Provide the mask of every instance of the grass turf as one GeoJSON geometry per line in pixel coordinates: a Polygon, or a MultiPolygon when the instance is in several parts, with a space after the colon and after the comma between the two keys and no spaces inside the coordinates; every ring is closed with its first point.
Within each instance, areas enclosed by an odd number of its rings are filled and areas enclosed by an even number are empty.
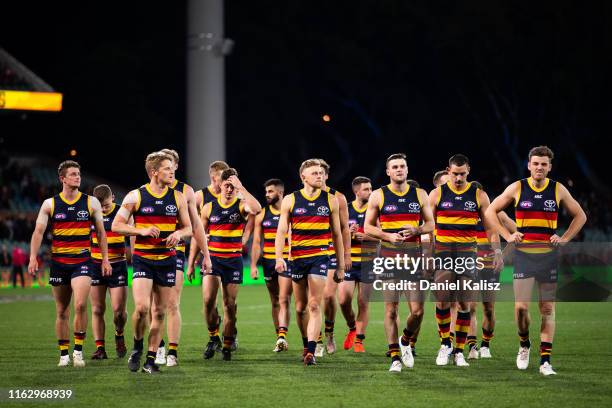
{"type": "MultiPolygon", "coordinates": [[[[301,340],[293,316],[288,338],[291,350],[280,354],[271,353],[276,337],[271,321],[268,296],[264,286],[246,286],[241,289],[238,298],[239,349],[231,362],[223,362],[219,354],[209,361],[202,360],[202,350],[207,338],[201,315],[202,306],[199,288],[186,286],[182,301],[183,328],[179,352],[180,367],[162,368],[163,372],[155,377],[127,371],[126,359],[115,359],[111,315],[107,313],[107,349],[110,359],[103,361],[88,361],[85,369],[57,368],[58,354],[54,332],[54,305],[49,288],[0,290],[0,384],[4,406],[23,406],[24,402],[12,403],[6,399],[7,389],[74,389],[74,396],[69,406],[110,406],[117,407],[150,406],[265,406],[278,405],[355,406],[431,406],[435,404],[457,404],[508,406],[562,405],[567,406],[610,406],[612,402],[612,348],[610,340],[612,333],[612,306],[608,303],[558,303],[557,308],[557,334],[554,343],[552,361],[558,376],[545,378],[538,373],[539,318],[536,308],[532,304],[531,365],[527,371],[519,371],[514,367],[518,344],[511,303],[497,303],[497,325],[491,347],[494,359],[470,361],[471,367],[436,367],[435,356],[439,346],[432,304],[428,304],[418,344],[415,367],[398,374],[388,374],[389,359],[385,357],[386,347],[382,322],[382,303],[371,303],[371,319],[365,343],[367,353],[359,354],[342,350],[318,360],[318,366],[305,368],[301,362],[301,340]]],[[[337,344],[340,349],[346,330],[343,318],[339,315],[336,321],[337,344]]],[[[93,336],[89,327],[84,352],[88,358],[95,349],[93,336]]],[[[403,305],[400,316],[406,318],[407,310],[403,305]]],[[[132,331],[128,326],[125,339],[130,339],[132,331]]],[[[128,313],[134,310],[129,302],[128,313]]]]}

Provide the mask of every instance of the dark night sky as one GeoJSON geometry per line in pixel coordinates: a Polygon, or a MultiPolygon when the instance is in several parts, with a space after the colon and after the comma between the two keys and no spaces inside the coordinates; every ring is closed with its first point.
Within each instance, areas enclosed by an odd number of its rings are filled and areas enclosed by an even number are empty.
{"type": "MultiPolygon", "coordinates": [[[[282,177],[295,187],[299,162],[311,156],[325,157],[332,165],[332,184],[346,191],[354,175],[370,175],[379,183],[384,182],[384,157],[399,150],[408,153],[411,175],[429,188],[433,171],[443,168],[451,153],[462,152],[471,157],[474,177],[498,192],[507,179],[520,178],[529,146],[548,143],[557,153],[554,177],[564,181],[572,177],[583,190],[598,182],[591,173],[601,174],[608,154],[600,146],[611,124],[608,77],[611,65],[610,5],[604,1],[515,2],[511,1],[430,2],[384,1],[226,1],[225,34],[237,42],[233,54],[226,59],[228,161],[242,172],[246,185],[255,191],[267,177],[282,177]],[[320,120],[323,113],[332,115],[330,124],[320,120]]],[[[26,151],[64,159],[69,149],[76,146],[85,169],[130,188],[145,179],[142,161],[147,152],[169,145],[185,152],[186,6],[174,1],[172,7],[146,8],[125,2],[94,9],[77,9],[54,5],[19,5],[9,23],[0,26],[0,45],[65,95],[64,112],[57,114],[0,115],[5,148],[12,151],[26,151]]]]}

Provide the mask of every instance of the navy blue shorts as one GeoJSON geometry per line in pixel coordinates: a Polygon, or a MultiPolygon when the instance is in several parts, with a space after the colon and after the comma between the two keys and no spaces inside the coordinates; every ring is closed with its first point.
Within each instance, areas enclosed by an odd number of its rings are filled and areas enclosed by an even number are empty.
{"type": "Polygon", "coordinates": [[[221,277],[222,284],[242,284],[243,280],[243,261],[242,256],[226,258],[211,256],[212,268],[212,273],[202,273],[203,276],[208,275],[217,276],[221,277]]]}
{"type": "Polygon", "coordinates": [[[170,287],[175,286],[176,276],[176,260],[174,255],[162,261],[151,261],[135,255],[133,258],[133,279],[143,278],[148,279],[152,279],[154,283],[159,286],[170,287]]]}
{"type": "Polygon", "coordinates": [[[125,261],[120,261],[111,263],[112,269],[112,276],[102,276],[102,264],[97,262],[92,262],[92,279],[91,286],[106,286],[110,288],[121,287],[127,287],[127,262],[125,261]]]}
{"type": "Polygon", "coordinates": [[[284,272],[280,273],[276,272],[275,268],[276,262],[274,259],[270,259],[262,258],[261,261],[262,266],[264,275],[264,280],[267,282],[275,280],[280,276],[286,278],[292,278],[290,265],[287,261],[288,270],[284,272]]]}
{"type": "Polygon", "coordinates": [[[329,262],[328,269],[331,270],[336,270],[337,268],[337,258],[334,252],[334,255],[329,258],[329,262]]]}
{"type": "Polygon", "coordinates": [[[535,254],[527,253],[517,250],[514,257],[514,268],[513,279],[522,279],[535,278],[536,281],[543,283],[556,283],[558,279],[559,252],[555,250],[551,252],[540,254],[535,254]]]}
{"type": "Polygon", "coordinates": [[[77,264],[62,264],[52,260],[50,266],[50,272],[49,283],[54,286],[70,285],[71,279],[82,276],[92,277],[92,264],[89,260],[85,262],[77,264]]]}
{"type": "Polygon", "coordinates": [[[326,254],[322,256],[317,256],[293,260],[290,267],[291,271],[292,279],[297,282],[305,278],[309,275],[313,275],[327,277],[330,259],[326,254]]]}
{"type": "Polygon", "coordinates": [[[177,250],[176,253],[176,270],[184,272],[185,270],[185,263],[186,259],[185,252],[177,250]]]}

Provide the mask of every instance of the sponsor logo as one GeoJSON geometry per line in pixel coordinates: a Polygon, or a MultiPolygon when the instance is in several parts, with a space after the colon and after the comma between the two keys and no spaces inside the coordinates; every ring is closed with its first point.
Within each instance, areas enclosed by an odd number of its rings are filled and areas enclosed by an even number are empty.
{"type": "Polygon", "coordinates": [[[210,222],[213,222],[214,223],[219,221],[220,219],[220,217],[218,216],[211,216],[210,218],[210,222]]]}
{"type": "Polygon", "coordinates": [[[397,211],[397,206],[393,205],[388,205],[384,206],[383,210],[387,212],[393,212],[397,211]]]}
{"type": "Polygon", "coordinates": [[[62,220],[67,218],[66,214],[62,213],[58,213],[56,214],[55,214],[54,218],[57,219],[58,219],[62,220]]]}
{"type": "Polygon", "coordinates": [[[110,218],[108,217],[104,217],[103,220],[105,222],[110,222],[110,218]]]}
{"type": "Polygon", "coordinates": [[[154,204],[158,205],[162,205],[164,204],[163,200],[158,200],[154,202],[156,203],[154,204]]]}
{"type": "Polygon", "coordinates": [[[69,206],[67,210],[70,211],[74,211],[75,209],[75,207],[73,206],[70,207],[69,206]]]}
{"type": "Polygon", "coordinates": [[[175,277],[175,273],[173,272],[169,272],[166,274],[167,278],[173,278],[175,277]]]}
{"type": "Polygon", "coordinates": [[[295,213],[299,215],[305,214],[307,211],[307,209],[303,208],[298,208],[294,210],[295,213]]]}
{"type": "Polygon", "coordinates": [[[537,199],[541,199],[542,197],[542,195],[541,194],[537,194],[533,197],[537,199]]]}
{"type": "Polygon", "coordinates": [[[238,271],[234,271],[233,274],[234,277],[240,277],[240,272],[238,271]]]}
{"type": "Polygon", "coordinates": [[[444,208],[448,208],[453,207],[453,203],[451,202],[445,201],[440,204],[440,207],[444,208]]]}
{"type": "Polygon", "coordinates": [[[471,201],[468,201],[464,203],[465,210],[466,209],[472,210],[476,208],[477,204],[471,201]]]}
{"type": "Polygon", "coordinates": [[[174,205],[170,205],[166,206],[166,211],[169,213],[176,213],[177,211],[177,207],[174,205]]]}
{"type": "Polygon", "coordinates": [[[77,216],[81,218],[85,218],[88,217],[89,213],[86,211],[82,210],[77,213],[77,216]]]}
{"type": "Polygon", "coordinates": [[[223,210],[221,213],[225,215],[230,213],[229,212],[228,210],[227,210],[223,210]]]}
{"type": "Polygon", "coordinates": [[[307,204],[310,206],[314,206],[317,204],[313,202],[311,202],[307,204]]]}
{"type": "Polygon", "coordinates": [[[60,283],[62,282],[62,278],[51,277],[50,280],[50,282],[55,282],[60,283]]]}
{"type": "Polygon", "coordinates": [[[154,208],[152,207],[143,207],[141,211],[146,214],[149,214],[154,212],[154,208]]]}
{"type": "Polygon", "coordinates": [[[518,205],[522,208],[531,208],[533,205],[534,204],[530,201],[523,201],[518,205]]]}
{"type": "Polygon", "coordinates": [[[402,203],[407,201],[406,200],[405,198],[402,198],[398,199],[398,202],[402,203]]]}
{"type": "Polygon", "coordinates": [[[358,224],[357,220],[353,219],[349,219],[349,226],[353,225],[358,224]]]}
{"type": "Polygon", "coordinates": [[[317,208],[317,215],[321,216],[325,216],[329,215],[329,208],[325,206],[321,206],[317,208]]]}
{"type": "Polygon", "coordinates": [[[420,204],[415,202],[411,202],[409,205],[409,209],[415,211],[420,210],[420,204]]]}
{"type": "Polygon", "coordinates": [[[553,200],[547,200],[544,202],[544,206],[549,209],[552,209],[556,207],[556,202],[553,200]]]}
{"type": "Polygon", "coordinates": [[[265,227],[270,227],[272,224],[272,222],[268,220],[265,221],[261,224],[265,227]]]}
{"type": "Polygon", "coordinates": [[[463,200],[463,197],[459,196],[457,196],[456,195],[455,200],[463,200]]]}
{"type": "Polygon", "coordinates": [[[279,221],[280,217],[278,216],[274,216],[272,219],[275,221],[279,221]]]}
{"type": "Polygon", "coordinates": [[[142,277],[146,276],[146,272],[142,271],[137,271],[133,273],[133,276],[136,277],[142,277]]]}

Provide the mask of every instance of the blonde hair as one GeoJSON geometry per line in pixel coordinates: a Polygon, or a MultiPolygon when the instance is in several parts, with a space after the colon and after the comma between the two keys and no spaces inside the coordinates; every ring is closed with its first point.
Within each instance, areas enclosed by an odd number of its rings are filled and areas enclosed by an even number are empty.
{"type": "Polygon", "coordinates": [[[161,149],[160,152],[172,157],[172,159],[176,165],[177,164],[179,163],[179,155],[177,151],[172,149],[161,149]]]}
{"type": "Polygon", "coordinates": [[[221,171],[226,170],[230,168],[228,164],[226,162],[222,161],[214,161],[210,164],[209,169],[209,173],[221,171]]]}
{"type": "Polygon", "coordinates": [[[322,162],[318,159],[307,159],[300,165],[299,172],[300,176],[301,176],[304,169],[315,166],[319,166],[322,167],[322,162]]]}
{"type": "Polygon", "coordinates": [[[164,160],[168,160],[172,161],[173,160],[172,156],[162,152],[155,152],[148,155],[145,160],[145,169],[148,175],[151,176],[153,172],[159,170],[161,164],[164,160]]]}

